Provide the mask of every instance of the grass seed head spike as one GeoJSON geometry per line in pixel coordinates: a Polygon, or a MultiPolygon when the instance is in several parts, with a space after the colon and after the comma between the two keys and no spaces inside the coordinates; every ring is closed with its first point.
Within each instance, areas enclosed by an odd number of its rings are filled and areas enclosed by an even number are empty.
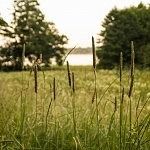
{"type": "Polygon", "coordinates": [[[135,66],[134,61],[135,57],[134,46],[133,41],[131,41],[131,67],[130,78],[130,82],[129,95],[128,93],[129,99],[131,97],[133,89],[134,81],[134,70],[135,66]]]}
{"type": "Polygon", "coordinates": [[[37,85],[38,87],[37,76],[37,70],[38,72],[37,68],[37,64],[35,64],[34,69],[34,77],[35,89],[35,93],[37,93],[37,88],[38,90],[37,85]]]}
{"type": "Polygon", "coordinates": [[[94,37],[92,35],[92,47],[93,59],[93,68],[96,69],[96,52],[95,48],[94,37]]]}
{"type": "Polygon", "coordinates": [[[75,91],[75,82],[74,73],[72,71],[72,87],[74,93],[75,91]]]}
{"type": "Polygon", "coordinates": [[[71,80],[71,75],[69,63],[67,60],[67,66],[68,78],[69,85],[71,88],[71,83],[72,85],[71,80]]]}
{"type": "Polygon", "coordinates": [[[131,76],[134,76],[134,72],[135,62],[134,64],[135,57],[134,44],[132,40],[131,43],[131,76]]]}
{"type": "Polygon", "coordinates": [[[56,80],[54,76],[53,83],[53,97],[55,101],[56,98],[56,80]]]}
{"type": "Polygon", "coordinates": [[[122,74],[123,62],[123,55],[121,51],[120,54],[120,87],[122,83],[121,84],[122,80],[122,74]]]}

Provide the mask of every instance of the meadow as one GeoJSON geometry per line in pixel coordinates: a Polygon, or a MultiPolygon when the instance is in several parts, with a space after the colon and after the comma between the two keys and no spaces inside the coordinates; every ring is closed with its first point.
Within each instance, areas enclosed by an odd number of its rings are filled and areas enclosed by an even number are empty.
{"type": "Polygon", "coordinates": [[[66,66],[60,69],[54,69],[47,71],[27,72],[29,71],[17,72],[12,72],[8,73],[4,72],[0,72],[0,146],[1,150],[27,149],[36,150],[120,150],[150,150],[150,70],[135,70],[134,81],[131,92],[131,77],[129,69],[121,71],[121,77],[119,70],[98,70],[94,72],[92,67],[70,67],[69,72],[66,66]]]}

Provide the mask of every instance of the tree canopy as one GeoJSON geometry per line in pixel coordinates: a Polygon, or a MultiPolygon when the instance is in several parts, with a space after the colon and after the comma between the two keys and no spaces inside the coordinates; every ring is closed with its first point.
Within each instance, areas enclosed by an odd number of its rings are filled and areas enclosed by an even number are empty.
{"type": "Polygon", "coordinates": [[[8,31],[11,31],[11,34],[7,34],[7,35],[11,40],[8,41],[8,44],[6,48],[5,46],[6,51],[3,51],[8,55],[12,55],[16,60],[16,58],[20,58],[21,60],[23,46],[25,43],[26,47],[26,55],[33,54],[37,55],[38,57],[41,53],[42,54],[44,62],[47,63],[51,57],[56,57],[56,60],[59,65],[63,64],[62,63],[62,58],[65,53],[64,43],[65,44],[66,44],[68,40],[66,36],[64,35],[60,35],[53,22],[46,22],[45,17],[39,8],[39,4],[37,0],[14,0],[14,7],[13,20],[11,24],[9,25],[11,29],[8,31]]]}
{"type": "Polygon", "coordinates": [[[103,29],[100,33],[99,36],[98,43],[101,44],[98,48],[97,55],[100,61],[99,62],[99,66],[105,68],[114,68],[118,63],[119,65],[119,57],[121,50],[123,53],[124,63],[125,65],[129,65],[130,61],[130,44],[132,40],[134,43],[135,48],[136,60],[135,61],[137,65],[144,67],[149,67],[150,65],[150,33],[149,35],[150,27],[150,6],[146,6],[141,3],[136,7],[132,7],[119,10],[119,9],[115,8],[111,10],[104,20],[103,24],[102,25],[103,29]]]}
{"type": "Polygon", "coordinates": [[[0,18],[0,26],[4,26],[7,25],[7,24],[1,16],[0,18]]]}
{"type": "Polygon", "coordinates": [[[7,22],[1,17],[0,18],[0,35],[5,35],[7,31],[8,34],[8,31],[6,30],[8,26],[7,22]]]}

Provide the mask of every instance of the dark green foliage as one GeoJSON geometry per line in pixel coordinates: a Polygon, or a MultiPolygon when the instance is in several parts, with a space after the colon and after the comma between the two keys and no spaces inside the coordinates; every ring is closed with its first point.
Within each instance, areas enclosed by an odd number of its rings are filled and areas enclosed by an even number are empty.
{"type": "Polygon", "coordinates": [[[9,26],[5,20],[1,17],[0,18],[0,35],[7,36],[9,35],[10,37],[10,30],[9,26]]]}
{"type": "Polygon", "coordinates": [[[64,43],[65,44],[66,44],[68,40],[66,36],[64,35],[60,35],[58,31],[55,27],[55,23],[45,21],[45,18],[39,8],[39,4],[37,0],[14,0],[14,6],[13,21],[11,25],[12,29],[11,36],[9,36],[11,39],[11,43],[10,41],[7,48],[9,49],[7,53],[5,50],[6,55],[12,54],[11,55],[15,58],[13,59],[19,58],[21,59],[22,54],[23,44],[26,44],[26,55],[33,54],[37,55],[38,57],[41,53],[43,56],[43,60],[46,64],[47,63],[49,62],[49,58],[56,57],[57,61],[57,62],[60,66],[62,63],[62,58],[65,53],[64,43]]]}
{"type": "Polygon", "coordinates": [[[135,63],[140,66],[143,67],[149,67],[150,65],[150,33],[149,35],[150,27],[150,6],[145,6],[141,3],[136,7],[132,7],[120,10],[116,8],[110,11],[110,12],[106,17],[102,25],[103,29],[99,35],[99,39],[98,43],[102,43],[102,46],[99,46],[98,49],[97,55],[100,60],[99,66],[103,67],[104,68],[113,68],[117,65],[119,65],[119,56],[121,51],[123,52],[124,60],[124,64],[128,66],[130,64],[131,42],[132,41],[134,41],[135,51],[135,63]]]}
{"type": "Polygon", "coordinates": [[[8,24],[2,19],[4,18],[0,17],[0,28],[2,26],[6,26],[8,24]]]}

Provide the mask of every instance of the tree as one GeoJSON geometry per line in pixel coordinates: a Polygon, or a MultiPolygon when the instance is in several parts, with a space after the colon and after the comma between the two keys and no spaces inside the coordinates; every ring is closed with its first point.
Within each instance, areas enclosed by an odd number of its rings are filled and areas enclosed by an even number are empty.
{"type": "MultiPolygon", "coordinates": [[[[6,23],[5,21],[1,16],[0,18],[0,35],[6,35],[4,34],[8,33],[7,27],[8,27],[7,21],[6,23]]],[[[0,46],[0,55],[2,51],[2,46],[0,46]]]]}
{"type": "Polygon", "coordinates": [[[0,35],[5,35],[9,33],[8,26],[7,22],[1,17],[0,18],[0,35]]]}
{"type": "Polygon", "coordinates": [[[150,33],[149,35],[150,27],[150,6],[145,6],[141,3],[136,7],[132,7],[120,10],[116,8],[112,9],[106,17],[102,25],[103,29],[99,35],[98,43],[103,45],[98,47],[97,55],[100,61],[99,62],[99,66],[103,67],[104,68],[114,68],[119,62],[119,56],[121,51],[123,52],[124,62],[125,65],[129,65],[130,61],[130,45],[131,41],[134,41],[135,48],[136,54],[136,64],[140,65],[141,66],[150,66],[150,62],[146,61],[147,62],[144,61],[149,59],[144,56],[149,57],[150,60],[150,46],[148,46],[150,41],[150,33]]]}
{"type": "Polygon", "coordinates": [[[1,16],[0,18],[0,26],[4,26],[7,25],[7,24],[1,16]]]}
{"type": "Polygon", "coordinates": [[[13,31],[10,37],[11,37],[12,40],[9,44],[9,54],[13,56],[16,60],[16,58],[20,58],[21,60],[22,52],[22,48],[25,43],[26,47],[26,55],[33,54],[37,55],[38,57],[41,53],[43,55],[43,59],[45,63],[48,63],[50,57],[56,57],[57,62],[60,66],[62,63],[62,58],[65,53],[64,43],[65,44],[66,44],[68,40],[66,36],[64,35],[60,35],[58,31],[55,27],[55,23],[45,21],[45,18],[39,8],[39,4],[37,0],[14,0],[14,6],[13,21],[11,25],[13,31]]]}

